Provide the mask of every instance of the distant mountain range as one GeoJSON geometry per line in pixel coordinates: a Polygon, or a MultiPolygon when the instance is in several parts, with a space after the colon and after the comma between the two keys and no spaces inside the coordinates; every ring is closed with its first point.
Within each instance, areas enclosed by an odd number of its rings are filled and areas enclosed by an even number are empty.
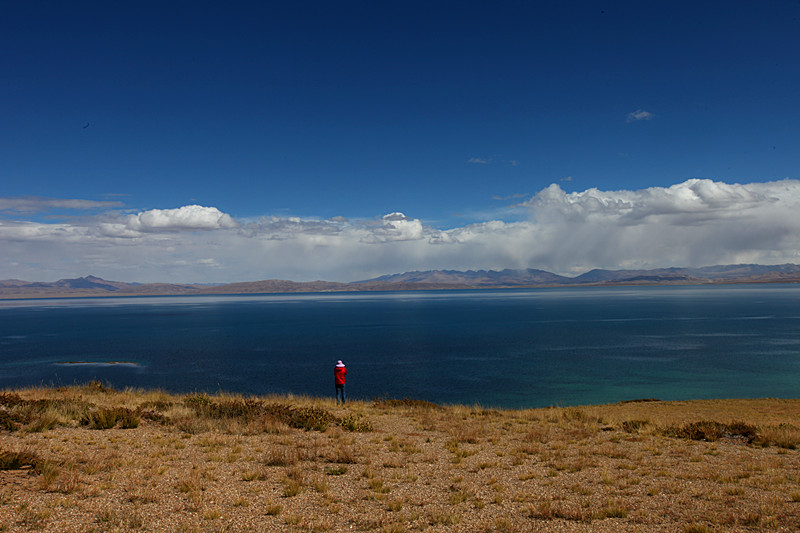
{"type": "Polygon", "coordinates": [[[459,271],[445,270],[408,272],[401,274],[388,275],[357,283],[434,283],[461,284],[479,287],[608,284],[717,283],[784,282],[800,281],[800,265],[788,264],[771,266],[747,264],[738,265],[722,265],[694,268],[681,268],[677,267],[645,270],[607,270],[595,269],[575,277],[567,277],[540,270],[533,269],[492,271],[481,270],[459,271]]]}
{"type": "Polygon", "coordinates": [[[38,298],[96,296],[232,294],[411,290],[497,288],[571,286],[652,285],[724,284],[739,283],[800,283],[800,264],[766,265],[743,264],[739,265],[723,265],[694,268],[669,268],[642,270],[605,270],[595,269],[575,277],[567,277],[536,269],[459,271],[449,270],[418,271],[387,275],[372,279],[348,283],[320,281],[300,282],[281,280],[268,280],[217,285],[153,283],[141,284],[105,280],[94,276],[59,280],[55,282],[31,282],[13,279],[0,281],[0,298],[38,298]]]}

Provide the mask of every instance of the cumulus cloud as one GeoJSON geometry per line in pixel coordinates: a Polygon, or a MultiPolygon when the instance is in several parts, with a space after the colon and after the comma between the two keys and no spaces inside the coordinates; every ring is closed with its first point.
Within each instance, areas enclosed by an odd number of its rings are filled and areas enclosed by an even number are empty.
{"type": "Polygon", "coordinates": [[[707,264],[751,262],[789,262],[798,260],[800,220],[795,214],[800,206],[800,181],[792,180],[744,185],[694,179],[666,188],[655,187],[640,190],[606,191],[595,189],[567,194],[556,185],[552,185],[527,202],[534,224],[541,230],[540,241],[543,249],[550,251],[548,258],[540,258],[541,262],[567,270],[578,270],[596,266],[611,268],[627,265],[646,268],[662,266],[697,266],[707,264]]]}
{"type": "Polygon", "coordinates": [[[125,225],[129,230],[146,232],[193,230],[210,230],[236,227],[237,223],[227,214],[223,213],[214,207],[205,207],[197,205],[190,205],[174,209],[154,209],[133,215],[129,215],[125,221],[125,225]]]}
{"type": "Polygon", "coordinates": [[[362,242],[378,242],[401,241],[417,240],[423,238],[423,226],[420,220],[407,217],[402,213],[397,212],[385,215],[381,218],[381,224],[362,238],[362,242]]]}
{"type": "Polygon", "coordinates": [[[675,225],[693,224],[701,221],[742,216],[742,210],[768,205],[780,199],[763,194],[763,187],[734,185],[708,180],[693,179],[667,188],[655,187],[632,191],[601,191],[595,188],[580,192],[567,194],[555,183],[524,204],[544,216],[550,216],[554,213],[567,218],[593,220],[604,217],[612,217],[622,224],[634,224],[643,219],[656,219],[660,222],[675,225]]]}
{"type": "Polygon", "coordinates": [[[482,158],[475,157],[468,159],[467,162],[473,164],[488,164],[489,160],[485,158],[482,158]]]}
{"type": "Polygon", "coordinates": [[[44,223],[22,220],[0,220],[0,270],[4,276],[33,280],[49,280],[91,273],[110,279],[138,281],[178,281],[215,282],[280,278],[300,281],[318,279],[350,281],[396,272],[431,269],[539,268],[563,274],[577,274],[593,268],[652,268],[668,266],[697,266],[726,263],[800,263],[800,180],[740,184],[694,179],[666,187],[611,191],[594,188],[569,193],[555,183],[513,208],[515,216],[442,230],[398,211],[369,220],[338,217],[327,219],[270,216],[238,221],[214,207],[191,206],[147,211],[132,215],[109,213],[63,223],[44,223]],[[516,217],[521,208],[528,216],[523,221],[516,217]]]}
{"type": "Polygon", "coordinates": [[[653,114],[647,111],[640,109],[635,111],[628,114],[626,120],[628,122],[634,122],[644,120],[650,120],[655,117],[653,114]]]}

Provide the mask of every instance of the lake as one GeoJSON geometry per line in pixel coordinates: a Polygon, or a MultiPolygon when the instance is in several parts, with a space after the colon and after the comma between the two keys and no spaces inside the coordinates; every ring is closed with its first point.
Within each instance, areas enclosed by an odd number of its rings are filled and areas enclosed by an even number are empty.
{"type": "Polygon", "coordinates": [[[338,358],[348,364],[348,397],[361,399],[413,397],[439,403],[460,403],[512,408],[605,403],[644,398],[680,399],[800,396],[800,285],[733,285],[725,286],[574,288],[503,290],[335,293],[215,296],[0,300],[0,388],[34,385],[67,385],[100,379],[115,387],[159,388],[178,393],[224,391],[245,394],[289,393],[333,396],[332,368],[338,358]]]}

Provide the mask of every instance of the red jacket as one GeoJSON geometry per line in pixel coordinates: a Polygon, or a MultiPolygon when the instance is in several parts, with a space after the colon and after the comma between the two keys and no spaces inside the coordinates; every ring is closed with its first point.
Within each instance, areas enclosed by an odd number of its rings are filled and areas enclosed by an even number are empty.
{"type": "Polygon", "coordinates": [[[336,366],[334,369],[335,385],[345,385],[347,370],[345,366],[340,367],[336,366]]]}

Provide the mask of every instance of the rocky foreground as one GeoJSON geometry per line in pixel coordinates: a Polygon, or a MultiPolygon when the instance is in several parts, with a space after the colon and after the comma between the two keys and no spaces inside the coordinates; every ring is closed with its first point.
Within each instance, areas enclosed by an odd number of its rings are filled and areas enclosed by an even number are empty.
{"type": "Polygon", "coordinates": [[[179,396],[157,391],[114,391],[97,382],[86,386],[0,391],[0,531],[371,531],[380,532],[431,531],[523,532],[532,531],[640,531],[645,532],[800,531],[800,400],[732,400],[680,402],[639,401],[613,405],[504,411],[464,406],[440,406],[416,400],[385,400],[336,406],[331,399],[287,397],[179,396]]]}

